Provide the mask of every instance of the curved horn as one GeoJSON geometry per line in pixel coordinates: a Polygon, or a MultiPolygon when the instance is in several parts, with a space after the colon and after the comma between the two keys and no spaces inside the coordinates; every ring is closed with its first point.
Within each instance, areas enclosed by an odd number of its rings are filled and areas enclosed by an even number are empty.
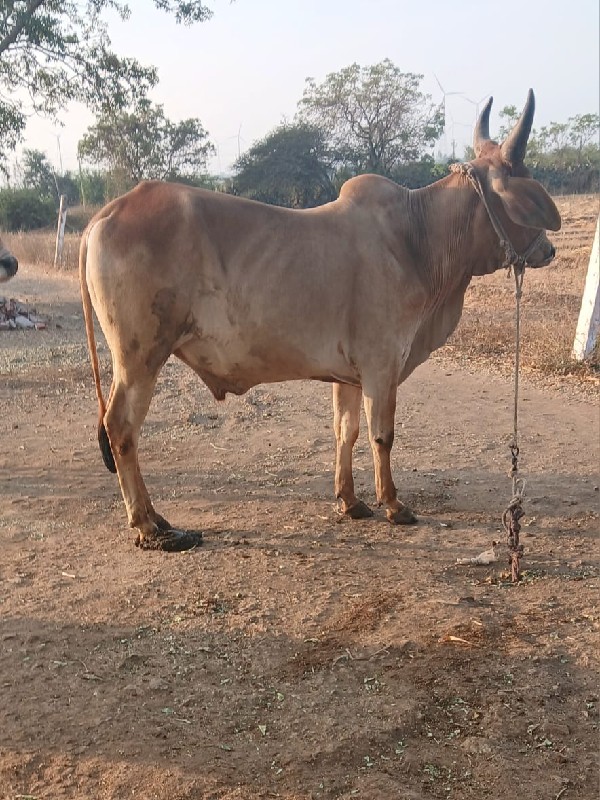
{"type": "Polygon", "coordinates": [[[501,146],[501,152],[504,160],[513,165],[524,161],[528,139],[531,131],[535,108],[535,97],[532,89],[529,89],[526,103],[519,119],[501,146]]]}
{"type": "Polygon", "coordinates": [[[481,112],[476,125],[474,133],[473,146],[476,157],[479,157],[484,144],[490,141],[489,126],[489,120],[490,112],[493,101],[493,97],[490,98],[481,112]]]}

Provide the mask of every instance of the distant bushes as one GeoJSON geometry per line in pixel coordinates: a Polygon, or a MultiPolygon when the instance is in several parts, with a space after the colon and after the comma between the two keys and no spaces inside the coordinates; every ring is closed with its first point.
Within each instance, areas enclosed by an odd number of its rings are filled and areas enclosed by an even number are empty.
{"type": "Polygon", "coordinates": [[[587,194],[594,194],[600,192],[600,169],[589,166],[575,165],[561,168],[549,166],[534,166],[531,170],[533,177],[540,181],[551,194],[556,195],[587,194]]]}
{"type": "Polygon", "coordinates": [[[88,224],[93,215],[101,208],[101,205],[96,205],[83,207],[82,205],[76,205],[74,206],[69,206],[66,221],[66,232],[71,233],[82,233],[88,224]]]}
{"type": "Polygon", "coordinates": [[[56,222],[56,210],[54,200],[41,197],[37,191],[32,189],[2,189],[0,193],[0,229],[13,232],[22,231],[29,231],[46,227],[56,222]]]}
{"type": "MultiPolygon", "coordinates": [[[[36,189],[0,189],[0,230],[16,233],[51,228],[54,234],[57,222],[58,208],[54,199],[40,196],[36,189]]],[[[74,205],[68,207],[66,226],[66,232],[81,233],[87,225],[92,216],[100,207],[99,205],[89,206],[74,205]]]]}

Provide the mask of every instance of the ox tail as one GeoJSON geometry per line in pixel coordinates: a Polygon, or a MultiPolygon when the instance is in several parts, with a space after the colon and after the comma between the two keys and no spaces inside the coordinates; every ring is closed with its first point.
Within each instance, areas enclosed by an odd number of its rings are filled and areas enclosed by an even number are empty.
{"type": "Polygon", "coordinates": [[[98,356],[94,329],[92,304],[87,282],[86,269],[88,242],[88,237],[91,229],[89,226],[82,238],[79,256],[79,267],[80,283],[84,316],[88,347],[94,379],[99,409],[98,434],[98,440],[104,464],[110,472],[117,473],[116,466],[104,422],[106,407],[102,392],[98,356]]]}

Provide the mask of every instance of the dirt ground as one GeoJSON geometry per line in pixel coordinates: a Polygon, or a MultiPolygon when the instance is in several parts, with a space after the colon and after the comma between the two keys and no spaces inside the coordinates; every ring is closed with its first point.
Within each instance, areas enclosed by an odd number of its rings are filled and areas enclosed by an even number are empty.
{"type": "MultiPolygon", "coordinates": [[[[47,331],[0,331],[0,685],[0,797],[10,800],[119,800],[132,797],[165,800],[467,799],[594,800],[598,797],[599,441],[597,397],[570,384],[544,385],[525,374],[520,395],[521,471],[526,479],[523,582],[514,588],[504,566],[457,566],[456,558],[476,555],[504,536],[500,520],[510,496],[508,443],[512,432],[512,386],[508,376],[436,355],[400,388],[393,464],[401,496],[420,515],[417,527],[392,528],[380,508],[372,521],[340,521],[333,500],[333,438],[329,387],[313,382],[264,386],[219,405],[190,370],[172,360],[163,371],[142,436],[141,467],[157,509],[181,528],[203,531],[204,546],[180,555],[138,551],[134,546],[115,476],[105,471],[96,442],[96,403],[87,356],[76,275],[26,265],[2,293],[28,300],[50,319],[47,331]]],[[[356,449],[356,473],[362,498],[375,505],[369,444],[363,431],[356,449]]],[[[100,348],[104,378],[109,376],[107,349],[100,348]]]]}

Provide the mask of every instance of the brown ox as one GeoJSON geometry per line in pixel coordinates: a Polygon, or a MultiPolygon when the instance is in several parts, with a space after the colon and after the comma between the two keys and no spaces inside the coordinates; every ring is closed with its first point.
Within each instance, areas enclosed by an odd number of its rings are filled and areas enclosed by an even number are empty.
{"type": "Polygon", "coordinates": [[[0,283],[5,282],[15,275],[18,269],[18,261],[4,245],[0,238],[0,283]]]}
{"type": "Polygon", "coordinates": [[[414,522],[414,516],[398,499],[390,468],[397,388],[417,366],[446,341],[458,323],[470,277],[490,273],[510,261],[537,267],[548,264],[556,253],[543,231],[560,229],[560,214],[542,186],[530,177],[523,161],[534,114],[534,99],[531,91],[520,119],[502,146],[489,139],[490,99],[477,122],[474,140],[476,159],[428,188],[410,191],[381,176],[362,175],[345,183],[337,200],[314,210],[291,210],[175,184],[146,182],[106,206],[89,224],[80,249],[80,274],[87,333],[99,405],[99,439],[107,468],[117,472],[131,527],[138,529],[137,544],[144,548],[185,549],[199,541],[200,535],[175,531],[154,509],[138,467],[138,439],[160,369],[173,353],[200,376],[218,400],[228,393],[240,394],[262,382],[309,379],[333,382],[334,427],[337,441],[335,491],[345,513],[354,518],[371,515],[370,509],[355,496],[351,453],[358,434],[361,397],[364,403],[374,461],[377,498],[393,523],[414,522]],[[102,397],[92,318],[92,304],[112,353],[113,381],[107,406],[102,397]]]}

